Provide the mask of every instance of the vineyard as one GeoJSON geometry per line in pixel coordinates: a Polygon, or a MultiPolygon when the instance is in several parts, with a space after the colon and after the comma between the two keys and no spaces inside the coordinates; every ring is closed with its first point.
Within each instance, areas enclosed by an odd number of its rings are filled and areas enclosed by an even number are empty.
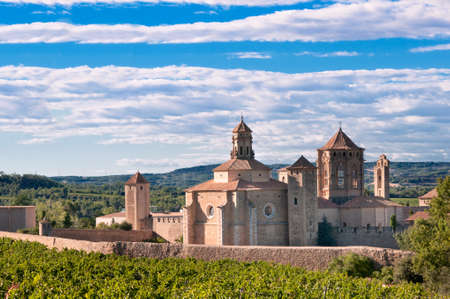
{"type": "Polygon", "coordinates": [[[250,298],[270,297],[299,298],[415,298],[432,297],[421,285],[404,283],[386,287],[377,279],[354,278],[340,273],[314,272],[288,266],[271,264],[264,262],[245,263],[228,260],[209,262],[191,259],[178,259],[172,258],[160,260],[80,252],[72,250],[57,251],[47,249],[44,245],[2,238],[0,242],[0,297],[21,298],[67,297],[72,298],[130,298],[134,297],[145,298],[195,298],[199,297],[250,298]]]}

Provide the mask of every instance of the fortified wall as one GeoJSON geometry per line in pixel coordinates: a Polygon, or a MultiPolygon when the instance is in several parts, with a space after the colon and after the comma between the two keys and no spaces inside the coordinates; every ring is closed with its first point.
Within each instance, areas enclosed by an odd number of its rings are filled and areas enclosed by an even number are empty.
{"type": "Polygon", "coordinates": [[[174,242],[182,238],[183,234],[183,213],[177,213],[173,212],[171,213],[152,213],[150,214],[152,226],[151,228],[153,232],[157,235],[170,242],[174,242]]]}
{"type": "Polygon", "coordinates": [[[369,257],[376,261],[380,265],[392,265],[398,260],[411,255],[411,252],[391,249],[362,246],[346,247],[276,247],[254,246],[218,246],[196,245],[186,245],[174,243],[164,243],[164,244],[140,242],[94,242],[53,237],[40,236],[5,232],[0,232],[0,237],[4,237],[19,240],[37,242],[43,244],[49,248],[54,248],[61,250],[65,248],[69,249],[82,250],[88,252],[97,252],[105,254],[113,254],[124,255],[132,257],[144,257],[161,259],[171,257],[185,258],[190,257],[208,261],[215,260],[230,259],[247,262],[258,261],[264,261],[290,265],[304,268],[310,270],[324,270],[333,259],[339,256],[345,255],[351,252],[369,257]]]}
{"type": "Polygon", "coordinates": [[[0,230],[3,231],[15,232],[19,229],[28,228],[33,228],[36,226],[35,213],[35,206],[0,206],[0,230]]]}
{"type": "Polygon", "coordinates": [[[96,242],[106,241],[107,242],[112,242],[120,240],[123,241],[138,242],[151,239],[154,235],[152,230],[139,231],[110,230],[90,229],[52,229],[51,236],[55,237],[96,242]]]}

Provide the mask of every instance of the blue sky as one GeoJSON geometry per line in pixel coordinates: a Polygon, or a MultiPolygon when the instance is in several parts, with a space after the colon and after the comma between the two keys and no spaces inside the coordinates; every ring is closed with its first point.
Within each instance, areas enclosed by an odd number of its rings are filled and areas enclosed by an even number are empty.
{"type": "Polygon", "coordinates": [[[450,117],[450,2],[438,0],[340,0],[336,1],[256,0],[180,0],[135,2],[131,0],[80,1],[74,0],[8,0],[0,3],[0,137],[2,141],[1,170],[8,173],[36,173],[48,175],[99,175],[134,172],[137,168],[145,172],[161,172],[183,167],[222,162],[228,159],[232,130],[242,113],[254,133],[256,158],[266,163],[291,163],[302,154],[313,161],[318,147],[322,146],[337,129],[340,120],[344,130],[357,144],[366,148],[366,160],[372,161],[385,152],[392,161],[449,161],[450,117]]]}

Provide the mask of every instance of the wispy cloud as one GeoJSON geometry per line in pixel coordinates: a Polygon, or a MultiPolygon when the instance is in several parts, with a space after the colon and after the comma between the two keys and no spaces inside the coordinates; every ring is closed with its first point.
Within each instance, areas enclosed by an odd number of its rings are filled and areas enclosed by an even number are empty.
{"type": "Polygon", "coordinates": [[[229,56],[233,58],[244,59],[269,59],[273,57],[270,54],[258,52],[237,52],[235,53],[230,53],[229,56]]]}
{"type": "MultiPolygon", "coordinates": [[[[311,154],[333,134],[339,121],[343,121],[343,127],[352,138],[367,149],[367,156],[375,158],[381,152],[395,153],[397,159],[416,160],[438,160],[449,159],[437,150],[449,147],[450,134],[446,126],[450,121],[450,69],[432,69],[420,70],[408,69],[350,70],[292,74],[237,69],[227,70],[197,67],[132,68],[111,66],[98,68],[80,67],[60,69],[14,66],[0,67],[0,132],[21,133],[23,144],[47,143],[79,136],[90,136],[104,145],[127,144],[166,144],[183,145],[199,156],[192,161],[215,162],[219,156],[226,160],[229,151],[230,131],[235,125],[242,111],[255,133],[255,152],[269,162],[276,162],[281,157],[289,161],[295,159],[298,153],[311,154]]],[[[167,158],[180,160],[172,166],[184,165],[185,156],[167,158]]]]}
{"type": "MultiPolygon", "coordinates": [[[[253,16],[242,19],[225,22],[200,22],[189,24],[185,24],[150,26],[123,24],[113,25],[101,25],[97,24],[79,25],[58,22],[5,25],[0,26],[0,43],[61,43],[65,42],[88,43],[144,43],[153,44],[176,43],[193,43],[239,41],[311,41],[370,40],[384,38],[438,38],[450,36],[450,2],[439,0],[404,0],[392,2],[384,0],[362,1],[346,3],[337,3],[323,8],[298,10],[285,10],[265,15],[253,16]]],[[[352,52],[335,53],[333,55],[341,55],[352,54],[352,52]]]]}
{"type": "Polygon", "coordinates": [[[167,4],[167,3],[184,5],[182,4],[194,4],[214,6],[269,6],[290,5],[303,2],[309,2],[314,0],[3,0],[1,2],[23,4],[25,3],[51,5],[63,5],[68,6],[81,3],[86,4],[94,4],[101,3],[118,4],[131,3],[135,2],[157,4],[162,3],[167,4]]]}
{"type": "Polygon", "coordinates": [[[437,51],[450,50],[450,44],[439,44],[441,45],[429,46],[413,48],[409,51],[414,53],[421,52],[426,52],[437,51]]]}
{"type": "Polygon", "coordinates": [[[347,51],[325,52],[315,52],[305,51],[303,52],[295,53],[295,55],[300,56],[306,56],[325,57],[344,57],[359,56],[360,54],[358,52],[352,51],[351,52],[347,51]]]}

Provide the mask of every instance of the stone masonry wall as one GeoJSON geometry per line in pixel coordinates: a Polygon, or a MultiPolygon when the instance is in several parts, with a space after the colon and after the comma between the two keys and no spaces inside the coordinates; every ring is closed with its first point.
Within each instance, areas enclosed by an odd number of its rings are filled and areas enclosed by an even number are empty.
{"type": "Polygon", "coordinates": [[[342,228],[334,227],[333,229],[332,236],[335,241],[337,246],[352,246],[364,244],[366,246],[374,246],[378,247],[398,249],[398,245],[393,235],[392,229],[389,227],[370,227],[369,229],[362,227],[352,227],[342,228]]]}
{"type": "Polygon", "coordinates": [[[170,242],[174,242],[178,239],[183,236],[183,216],[152,216],[152,230],[158,235],[166,240],[170,242]]]}
{"type": "Polygon", "coordinates": [[[351,252],[369,257],[375,260],[379,265],[392,265],[396,261],[413,253],[409,252],[385,248],[379,248],[363,246],[347,247],[275,247],[253,246],[218,246],[196,245],[185,245],[173,243],[160,244],[156,243],[130,242],[93,242],[52,237],[47,237],[5,232],[0,232],[0,237],[5,237],[19,240],[40,242],[50,248],[56,248],[60,250],[64,248],[109,254],[113,253],[133,257],[163,258],[172,257],[184,258],[189,257],[208,261],[213,260],[220,260],[226,258],[241,261],[265,261],[290,265],[305,268],[311,270],[324,270],[334,258],[351,252]]]}
{"type": "Polygon", "coordinates": [[[19,229],[28,228],[33,228],[36,226],[35,211],[35,206],[2,206],[0,209],[0,231],[7,231],[14,232],[19,229]]]}
{"type": "Polygon", "coordinates": [[[109,230],[83,229],[52,229],[52,236],[62,238],[72,239],[79,240],[85,240],[95,242],[108,241],[106,242],[123,241],[137,242],[150,239],[154,236],[152,230],[140,231],[109,230]]]}

